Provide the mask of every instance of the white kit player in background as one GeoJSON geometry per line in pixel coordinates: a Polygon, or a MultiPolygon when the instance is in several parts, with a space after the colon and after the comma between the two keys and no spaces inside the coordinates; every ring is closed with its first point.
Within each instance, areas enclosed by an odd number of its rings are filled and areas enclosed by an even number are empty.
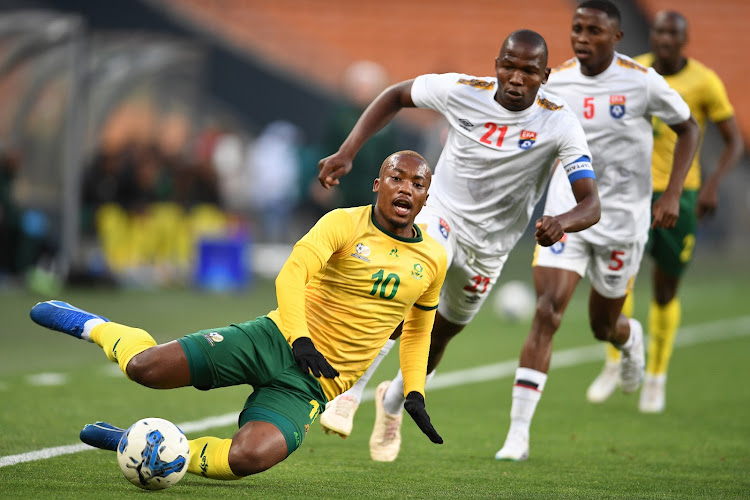
{"type": "MultiPolygon", "coordinates": [[[[550,247],[565,233],[585,229],[599,220],[600,206],[590,154],[581,125],[562,100],[539,89],[548,76],[546,43],[540,35],[530,30],[518,30],[507,37],[495,62],[496,77],[477,77],[456,73],[423,75],[388,87],[365,111],[337,153],[321,160],[319,178],[324,187],[331,187],[352,168],[352,161],[360,147],[404,106],[432,109],[444,115],[451,127],[436,167],[428,201],[416,221],[447,250],[449,267],[433,329],[427,371],[429,381],[450,339],[462,330],[477,313],[499,276],[508,255],[526,228],[535,205],[541,197],[550,177],[553,162],[559,158],[576,202],[565,213],[540,218],[536,223],[536,239],[539,244],[550,247]]],[[[370,441],[371,458],[378,461],[392,461],[397,457],[400,447],[400,424],[404,398],[402,377],[400,371],[392,382],[383,382],[376,390],[376,422],[370,441]]],[[[353,416],[365,385],[378,364],[394,343],[390,342],[352,389],[329,404],[321,419],[323,427],[345,436],[351,432],[353,416]]]]}
{"type": "MultiPolygon", "coordinates": [[[[589,300],[589,321],[594,335],[598,340],[611,342],[623,355],[620,372],[620,388],[627,393],[636,391],[642,380],[645,360],[641,325],[621,313],[627,292],[639,268],[650,225],[670,227],[676,223],[683,181],[697,148],[698,127],[683,99],[651,68],[647,69],[613,49],[622,36],[619,11],[610,1],[594,0],[579,4],[573,19],[571,39],[576,58],[566,61],[553,71],[544,89],[563,98],[582,124],[592,153],[601,201],[601,221],[582,232],[566,234],[564,239],[549,247],[538,246],[535,253],[533,274],[537,297],[537,307],[530,332],[522,349],[513,389],[510,428],[504,445],[496,455],[496,459],[519,461],[528,458],[531,420],[545,385],[551,356],[553,336],[559,326],[566,307],[581,277],[588,275],[591,285],[589,300]],[[651,221],[651,156],[653,144],[651,115],[657,115],[678,134],[673,170],[667,191],[654,205],[651,221]]],[[[564,213],[576,204],[563,171],[557,169],[551,178],[544,214],[552,215],[564,213]]]]}

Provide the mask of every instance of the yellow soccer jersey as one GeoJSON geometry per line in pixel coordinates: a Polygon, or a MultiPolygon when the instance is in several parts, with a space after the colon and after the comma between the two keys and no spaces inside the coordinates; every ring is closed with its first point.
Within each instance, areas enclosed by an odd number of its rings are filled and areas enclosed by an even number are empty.
{"type": "Polygon", "coordinates": [[[341,375],[334,379],[318,378],[329,400],[350,388],[367,369],[396,327],[404,320],[404,328],[400,343],[400,359],[405,382],[405,393],[415,390],[424,394],[424,380],[432,326],[447,266],[447,257],[444,248],[415,225],[413,238],[402,238],[386,231],[374,221],[372,205],[330,211],[298,242],[276,280],[279,308],[267,315],[276,323],[291,345],[299,337],[310,336],[316,347],[341,375]]]}
{"type": "MultiPolygon", "coordinates": [[[[734,112],[723,84],[716,73],[695,59],[688,58],[687,64],[678,73],[664,77],[668,84],[679,93],[689,106],[692,114],[700,126],[702,140],[707,120],[714,122],[720,122],[732,117],[734,112]]],[[[664,191],[667,186],[672,167],[673,155],[677,135],[663,122],[654,116],[653,120],[654,134],[654,146],[652,160],[652,176],[655,191],[664,191]]],[[[699,160],[700,150],[696,154],[685,181],[684,189],[699,190],[701,183],[701,177],[699,160]]],[[[634,58],[638,62],[646,66],[653,66],[654,54],[648,53],[634,58]]]]}

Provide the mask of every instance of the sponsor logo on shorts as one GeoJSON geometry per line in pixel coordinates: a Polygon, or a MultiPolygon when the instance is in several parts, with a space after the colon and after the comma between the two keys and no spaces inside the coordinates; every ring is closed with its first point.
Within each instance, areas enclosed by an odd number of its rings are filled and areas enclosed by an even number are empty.
{"type": "Polygon", "coordinates": [[[519,148],[526,150],[530,148],[534,145],[536,140],[537,134],[536,132],[526,130],[522,130],[520,136],[519,144],[519,148]]]}
{"type": "Polygon", "coordinates": [[[367,257],[369,256],[371,251],[369,247],[364,244],[360,242],[355,246],[355,252],[350,255],[354,257],[368,263],[370,262],[367,257]]]}
{"type": "Polygon", "coordinates": [[[567,237],[565,233],[562,238],[551,246],[550,249],[552,253],[560,255],[564,250],[567,237]]]}
{"type": "Polygon", "coordinates": [[[446,239],[448,238],[450,232],[450,228],[448,223],[443,218],[439,218],[439,230],[441,235],[446,239]]]}
{"type": "Polygon", "coordinates": [[[623,95],[610,95],[610,113],[613,118],[617,119],[621,119],[625,115],[626,109],[625,105],[626,101],[626,97],[623,95]]]}
{"type": "Polygon", "coordinates": [[[604,280],[609,286],[613,286],[617,284],[618,284],[622,277],[622,276],[619,275],[609,274],[604,276],[604,280]]]}
{"type": "Polygon", "coordinates": [[[207,334],[205,333],[202,334],[207,341],[211,346],[214,346],[216,342],[217,343],[221,342],[225,339],[222,335],[217,332],[211,332],[207,334]]]}

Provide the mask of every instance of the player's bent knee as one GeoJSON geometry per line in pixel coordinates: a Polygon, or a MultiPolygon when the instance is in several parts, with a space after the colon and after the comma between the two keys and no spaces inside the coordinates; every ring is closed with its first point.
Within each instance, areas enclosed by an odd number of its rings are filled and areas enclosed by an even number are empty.
{"type": "Polygon", "coordinates": [[[613,336],[614,332],[614,328],[610,325],[597,324],[592,322],[590,326],[594,335],[597,340],[603,341],[607,341],[613,336]]]}
{"type": "Polygon", "coordinates": [[[556,307],[552,301],[542,298],[537,301],[535,313],[535,321],[545,326],[552,331],[552,333],[556,332],[562,322],[563,312],[562,308],[556,307]]]}
{"type": "Polygon", "coordinates": [[[158,360],[154,356],[150,356],[148,352],[144,351],[131,359],[127,366],[127,374],[130,379],[142,385],[153,388],[159,388],[159,378],[158,360]]]}
{"type": "Polygon", "coordinates": [[[286,453],[282,456],[272,453],[265,453],[259,449],[246,446],[237,446],[233,443],[229,452],[229,461],[230,467],[233,473],[238,476],[246,476],[262,472],[270,468],[283,460],[286,456],[286,453]]]}
{"type": "Polygon", "coordinates": [[[159,345],[144,351],[136,355],[128,362],[127,369],[127,374],[130,379],[140,384],[150,388],[163,389],[177,387],[184,385],[183,383],[176,383],[174,379],[177,375],[177,369],[169,361],[168,357],[163,356],[159,345]]]}

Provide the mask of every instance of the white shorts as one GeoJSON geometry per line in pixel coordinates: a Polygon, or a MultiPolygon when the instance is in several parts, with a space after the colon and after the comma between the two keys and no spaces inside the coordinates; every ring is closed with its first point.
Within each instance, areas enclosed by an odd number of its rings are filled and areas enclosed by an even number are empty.
{"type": "Polygon", "coordinates": [[[500,256],[483,254],[480,249],[472,248],[465,244],[460,235],[460,229],[440,206],[433,202],[432,206],[425,206],[417,216],[415,221],[428,234],[445,248],[447,253],[448,270],[440,295],[438,310],[443,317],[452,323],[460,325],[468,324],[478,312],[498,278],[507,259],[507,254],[500,256]]]}
{"type": "Polygon", "coordinates": [[[628,293],[630,279],[635,277],[638,272],[645,248],[645,243],[636,243],[613,245],[595,245],[584,240],[579,233],[566,233],[562,240],[549,247],[536,246],[533,265],[571,270],[583,277],[587,275],[593,288],[603,297],[612,299],[623,297],[628,293]]]}

